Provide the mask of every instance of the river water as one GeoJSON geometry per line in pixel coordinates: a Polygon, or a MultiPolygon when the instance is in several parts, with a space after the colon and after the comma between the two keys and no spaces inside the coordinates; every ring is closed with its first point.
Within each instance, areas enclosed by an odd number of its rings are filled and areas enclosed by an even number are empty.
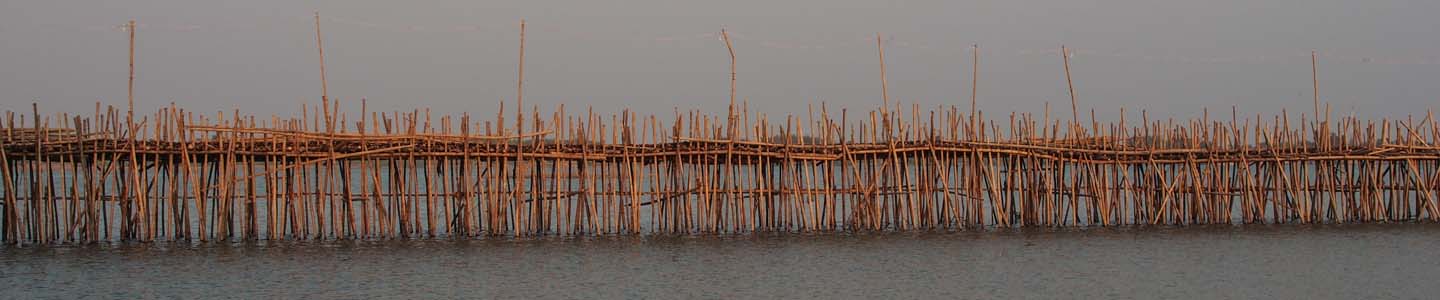
{"type": "Polygon", "coordinates": [[[1295,299],[1434,298],[1440,291],[1440,224],[1380,224],[1376,225],[1279,225],[1166,228],[1103,228],[1048,230],[998,230],[902,233],[804,234],[725,236],[562,238],[474,240],[354,241],[214,244],[121,244],[0,248],[0,298],[226,298],[767,298],[1270,298],[1295,299]]]}

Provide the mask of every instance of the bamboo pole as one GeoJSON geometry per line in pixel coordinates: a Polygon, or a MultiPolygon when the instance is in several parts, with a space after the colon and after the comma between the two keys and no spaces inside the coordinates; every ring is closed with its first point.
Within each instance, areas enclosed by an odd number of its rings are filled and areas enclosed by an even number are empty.
{"type": "Polygon", "coordinates": [[[321,81],[322,95],[322,106],[325,107],[327,124],[329,119],[329,114],[328,110],[329,106],[328,87],[328,83],[326,79],[326,73],[324,56],[323,43],[321,32],[321,28],[320,15],[318,11],[314,11],[314,18],[317,50],[319,59],[319,68],[321,81]]]}
{"type": "Polygon", "coordinates": [[[1061,48],[1061,55],[1063,60],[1067,86],[1072,106],[1072,115],[1070,132],[1074,130],[1075,122],[1078,122],[1078,106],[1076,98],[1077,98],[1074,88],[1073,82],[1070,70],[1070,51],[1062,43],[1061,48]]]}

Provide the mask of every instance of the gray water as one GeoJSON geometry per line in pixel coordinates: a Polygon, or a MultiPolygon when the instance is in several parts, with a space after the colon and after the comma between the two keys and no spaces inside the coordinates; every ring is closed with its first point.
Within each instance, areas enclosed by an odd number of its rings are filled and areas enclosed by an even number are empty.
{"type": "Polygon", "coordinates": [[[0,298],[171,298],[723,298],[1270,298],[1293,299],[1322,298],[1434,298],[1440,291],[1440,224],[1305,225],[1039,230],[990,230],[957,232],[752,235],[748,236],[557,238],[476,240],[372,241],[214,244],[113,244],[78,246],[0,248],[0,298]]]}

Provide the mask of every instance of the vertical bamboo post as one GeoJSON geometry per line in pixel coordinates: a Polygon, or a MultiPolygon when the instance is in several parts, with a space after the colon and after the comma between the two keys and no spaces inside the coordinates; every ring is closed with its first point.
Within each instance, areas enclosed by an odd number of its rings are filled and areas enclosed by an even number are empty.
{"type": "Polygon", "coordinates": [[[1061,47],[1061,55],[1064,63],[1064,67],[1068,91],[1072,106],[1072,115],[1070,132],[1075,130],[1074,126],[1075,122],[1078,122],[1078,106],[1072,78],[1070,70],[1070,65],[1069,61],[1070,53],[1067,47],[1062,44],[1061,47]]]}
{"type": "Polygon", "coordinates": [[[126,27],[129,34],[129,79],[127,89],[127,95],[128,107],[127,118],[133,119],[134,109],[134,92],[135,70],[135,65],[136,33],[137,29],[135,20],[131,19],[128,23],[126,27]]]}
{"type": "MultiPolygon", "coordinates": [[[[736,68],[737,62],[732,43],[726,30],[722,28],[721,35],[725,43],[730,59],[730,97],[727,109],[726,135],[729,141],[726,146],[726,154],[724,168],[724,177],[721,182],[728,185],[733,185],[732,183],[736,178],[734,163],[735,157],[734,152],[736,137],[736,119],[735,111],[737,88],[737,73],[736,68]]],[[[722,186],[724,193],[723,201],[733,201],[733,193],[729,193],[734,189],[722,186]]]]}
{"type": "Polygon", "coordinates": [[[1313,50],[1311,51],[1312,73],[1312,99],[1314,112],[1317,122],[1319,119],[1319,106],[1318,101],[1319,97],[1318,92],[1318,72],[1317,51],[1313,50]]]}
{"type": "Polygon", "coordinates": [[[324,111],[325,111],[327,123],[329,118],[328,87],[328,83],[326,77],[325,61],[323,47],[323,41],[321,33],[321,28],[320,15],[318,11],[314,11],[314,19],[317,49],[319,57],[319,68],[321,81],[322,95],[322,106],[325,107],[324,111]]]}
{"type": "Polygon", "coordinates": [[[972,44],[972,79],[971,102],[970,109],[971,127],[976,126],[975,122],[979,121],[975,117],[977,111],[978,85],[978,50],[978,43],[976,44],[972,44]]]}
{"type": "MultiPolygon", "coordinates": [[[[525,21],[521,18],[520,25],[520,39],[518,55],[516,106],[516,119],[515,134],[516,138],[513,145],[516,149],[515,158],[513,165],[511,183],[512,181],[511,192],[512,200],[517,202],[521,201],[520,174],[520,165],[523,158],[523,129],[524,125],[523,104],[523,98],[525,39],[525,21]]],[[[512,232],[519,234],[516,225],[520,223],[519,214],[515,222],[511,224],[512,232]]]]}

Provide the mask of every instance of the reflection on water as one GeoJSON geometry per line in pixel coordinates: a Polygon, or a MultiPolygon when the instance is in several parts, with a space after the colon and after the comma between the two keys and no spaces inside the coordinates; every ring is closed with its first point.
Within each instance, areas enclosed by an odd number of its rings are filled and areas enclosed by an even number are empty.
{"type": "Polygon", "coordinates": [[[838,297],[1045,298],[1429,298],[1440,293],[1434,281],[1440,274],[1440,224],[1390,224],[1384,225],[1068,229],[1064,230],[1009,230],[915,233],[546,239],[298,242],[203,245],[163,244],[98,245],[0,249],[0,298],[80,297],[128,298],[154,296],[189,298],[237,297],[410,298],[530,298],[541,296],[596,298],[828,298],[838,297]]]}

